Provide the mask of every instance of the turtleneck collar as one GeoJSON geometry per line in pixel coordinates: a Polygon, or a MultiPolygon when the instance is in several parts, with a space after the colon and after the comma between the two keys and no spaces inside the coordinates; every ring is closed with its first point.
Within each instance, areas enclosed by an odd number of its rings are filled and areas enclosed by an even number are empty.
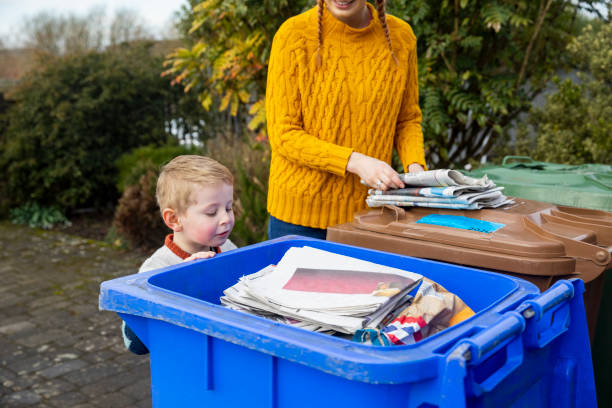
{"type": "Polygon", "coordinates": [[[323,28],[323,34],[329,34],[336,31],[339,33],[356,37],[361,37],[366,36],[374,32],[376,26],[380,24],[378,18],[378,14],[375,8],[370,3],[366,3],[366,5],[369,9],[372,17],[369,22],[368,25],[362,28],[355,28],[335,18],[324,5],[322,21],[323,28]]]}

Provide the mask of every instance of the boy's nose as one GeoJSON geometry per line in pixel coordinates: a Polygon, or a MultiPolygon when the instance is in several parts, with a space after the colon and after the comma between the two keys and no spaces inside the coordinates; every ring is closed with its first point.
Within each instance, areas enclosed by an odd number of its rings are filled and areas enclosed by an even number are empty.
{"type": "Polygon", "coordinates": [[[229,211],[225,211],[221,216],[220,223],[222,224],[226,224],[230,222],[231,218],[231,214],[229,211]]]}

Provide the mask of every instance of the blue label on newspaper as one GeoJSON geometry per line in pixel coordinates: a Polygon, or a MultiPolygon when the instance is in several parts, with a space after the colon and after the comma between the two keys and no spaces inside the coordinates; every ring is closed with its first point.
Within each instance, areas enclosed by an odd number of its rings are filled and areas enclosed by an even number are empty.
{"type": "Polygon", "coordinates": [[[481,220],[462,216],[431,214],[420,219],[415,223],[429,224],[461,229],[477,231],[487,233],[492,233],[505,226],[505,224],[481,220]]]}

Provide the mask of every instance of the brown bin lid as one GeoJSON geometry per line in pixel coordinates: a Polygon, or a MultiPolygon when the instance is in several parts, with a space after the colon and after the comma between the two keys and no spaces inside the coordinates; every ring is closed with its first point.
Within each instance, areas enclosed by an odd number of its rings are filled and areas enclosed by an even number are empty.
{"type": "Polygon", "coordinates": [[[516,204],[502,209],[486,209],[474,211],[437,209],[412,207],[408,210],[392,206],[366,210],[356,214],[354,222],[328,228],[328,239],[346,243],[363,244],[377,249],[475,266],[531,275],[554,276],[578,273],[587,282],[597,277],[611,264],[612,238],[612,212],[558,207],[553,204],[515,198],[516,204]],[[417,223],[417,221],[430,214],[461,216],[491,222],[505,224],[502,228],[490,233],[429,224],[417,223]],[[375,245],[368,245],[368,240],[379,240],[375,245]]]}

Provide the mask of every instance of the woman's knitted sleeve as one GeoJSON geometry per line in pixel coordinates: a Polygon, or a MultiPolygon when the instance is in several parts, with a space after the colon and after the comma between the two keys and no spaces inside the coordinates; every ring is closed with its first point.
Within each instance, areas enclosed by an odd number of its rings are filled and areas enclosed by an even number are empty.
{"type": "Polygon", "coordinates": [[[413,40],[408,53],[408,69],[406,85],[396,127],[395,145],[405,170],[408,171],[408,166],[413,163],[418,163],[426,167],[424,151],[423,136],[421,125],[422,116],[419,104],[418,77],[418,68],[417,59],[416,40],[413,40]]]}
{"type": "Polygon", "coordinates": [[[266,92],[266,112],[269,141],[274,152],[288,160],[312,168],[344,176],[349,157],[354,149],[324,141],[305,131],[303,123],[300,89],[298,83],[308,83],[308,81],[299,81],[299,76],[305,74],[308,61],[303,45],[303,39],[299,39],[299,34],[292,30],[290,24],[285,23],[279,30],[274,38],[269,62],[266,92]]]}

